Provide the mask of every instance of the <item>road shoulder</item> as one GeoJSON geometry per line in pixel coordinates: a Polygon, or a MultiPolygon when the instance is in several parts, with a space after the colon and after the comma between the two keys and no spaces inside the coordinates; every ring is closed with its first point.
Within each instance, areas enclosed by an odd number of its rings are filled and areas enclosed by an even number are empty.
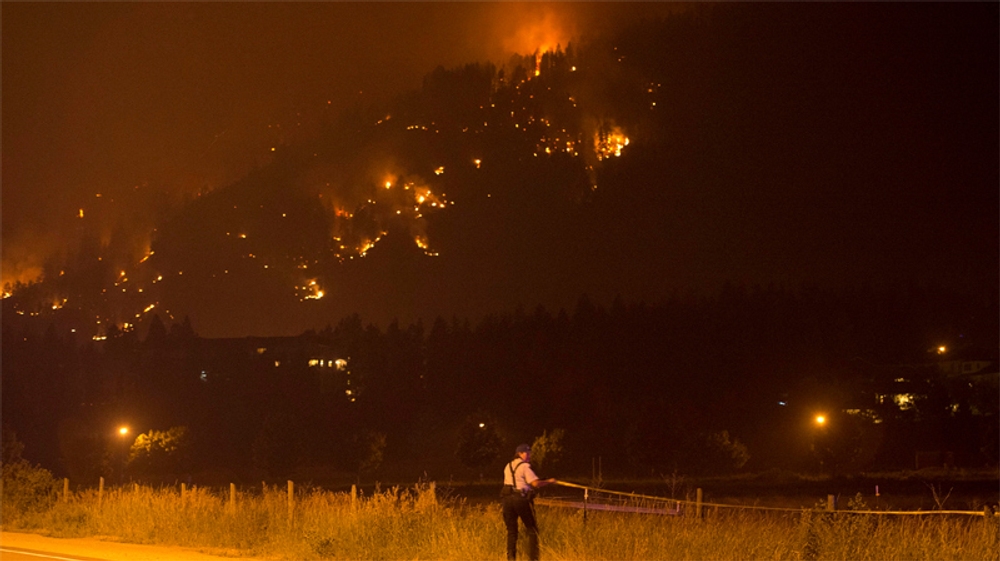
{"type": "Polygon", "coordinates": [[[190,548],[131,544],[104,540],[97,538],[58,538],[48,537],[37,534],[0,531],[0,546],[19,549],[94,558],[110,561],[219,561],[223,559],[238,559],[242,561],[262,561],[262,558],[241,556],[239,551],[233,550],[220,551],[215,555],[207,553],[208,549],[199,550],[190,548]]]}

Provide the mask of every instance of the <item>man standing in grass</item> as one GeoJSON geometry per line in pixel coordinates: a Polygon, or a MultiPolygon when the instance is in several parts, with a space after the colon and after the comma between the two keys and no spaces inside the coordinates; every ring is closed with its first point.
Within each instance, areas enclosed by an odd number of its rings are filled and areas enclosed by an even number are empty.
{"type": "Polygon", "coordinates": [[[518,517],[523,523],[527,532],[529,560],[539,560],[538,529],[534,513],[533,502],[535,490],[557,481],[553,479],[540,480],[530,467],[531,450],[529,445],[523,444],[516,448],[515,459],[506,465],[504,472],[504,486],[502,494],[503,516],[507,531],[507,560],[515,560],[518,536],[518,517]]]}

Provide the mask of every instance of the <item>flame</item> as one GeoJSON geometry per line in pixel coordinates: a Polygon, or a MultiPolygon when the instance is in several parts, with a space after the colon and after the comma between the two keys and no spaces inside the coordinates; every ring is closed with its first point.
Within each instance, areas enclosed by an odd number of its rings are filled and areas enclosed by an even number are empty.
{"type": "Polygon", "coordinates": [[[629,139],[618,126],[613,126],[608,130],[603,128],[594,134],[594,149],[599,161],[612,157],[620,157],[624,148],[629,145],[629,139]]]}
{"type": "Polygon", "coordinates": [[[418,206],[427,203],[434,207],[443,207],[445,203],[441,198],[437,196],[427,187],[414,188],[414,199],[418,206]]]}
{"type": "MultiPolygon", "coordinates": [[[[373,240],[366,240],[359,246],[358,251],[359,256],[364,257],[370,249],[376,245],[381,239],[381,235],[373,240]]],[[[385,231],[381,234],[384,235],[385,231]]]]}
{"type": "Polygon", "coordinates": [[[305,292],[301,299],[302,301],[307,300],[317,300],[323,298],[325,294],[324,290],[318,284],[317,280],[313,279],[308,282],[306,286],[301,287],[301,290],[305,292]]]}
{"type": "MultiPolygon", "coordinates": [[[[568,45],[573,34],[573,30],[569,28],[570,24],[567,20],[558,16],[552,8],[543,6],[541,14],[528,13],[522,16],[529,19],[527,23],[520,26],[514,34],[503,41],[504,49],[513,53],[522,53],[529,52],[536,53],[536,64],[540,63],[541,55],[547,52],[554,51],[560,45],[568,45]]],[[[536,65],[536,72],[540,70],[536,65]]]]}

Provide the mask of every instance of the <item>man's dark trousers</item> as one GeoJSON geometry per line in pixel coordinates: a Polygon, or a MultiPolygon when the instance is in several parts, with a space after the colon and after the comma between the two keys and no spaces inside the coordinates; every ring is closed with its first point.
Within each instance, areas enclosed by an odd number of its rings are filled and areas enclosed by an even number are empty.
{"type": "Polygon", "coordinates": [[[515,560],[518,536],[518,517],[523,522],[527,535],[527,551],[529,560],[534,561],[539,559],[538,531],[531,499],[522,496],[518,493],[514,493],[505,497],[503,501],[503,517],[507,530],[507,560],[515,560]]]}

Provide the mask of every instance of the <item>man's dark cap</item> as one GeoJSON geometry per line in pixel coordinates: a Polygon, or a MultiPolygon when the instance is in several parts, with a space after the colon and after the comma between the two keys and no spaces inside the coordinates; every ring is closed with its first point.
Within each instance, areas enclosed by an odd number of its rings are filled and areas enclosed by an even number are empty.
{"type": "Polygon", "coordinates": [[[531,450],[530,446],[527,444],[520,444],[516,449],[516,454],[518,454],[526,452],[530,452],[531,450]]]}

